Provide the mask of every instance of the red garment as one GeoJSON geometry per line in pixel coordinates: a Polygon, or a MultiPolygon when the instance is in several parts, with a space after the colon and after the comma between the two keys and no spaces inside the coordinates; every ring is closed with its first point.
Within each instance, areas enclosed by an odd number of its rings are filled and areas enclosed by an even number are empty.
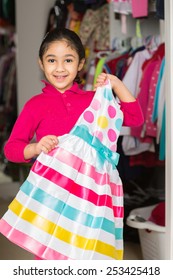
{"type": "Polygon", "coordinates": [[[148,168],[150,167],[161,166],[165,166],[165,161],[162,161],[158,159],[158,157],[157,153],[152,152],[148,151],[146,151],[136,155],[131,155],[129,158],[129,162],[130,166],[138,166],[140,165],[148,168]]]}
{"type": "MultiPolygon", "coordinates": [[[[8,140],[4,148],[5,155],[8,160],[14,162],[29,162],[24,159],[23,151],[26,145],[28,145],[35,135],[38,142],[42,137],[50,134],[60,136],[67,133],[71,130],[82,113],[89,105],[94,95],[94,91],[85,91],[79,88],[78,84],[76,83],[68,90],[63,93],[63,94],[56,89],[49,83],[45,82],[45,86],[42,93],[33,97],[26,103],[15,124],[8,140]]],[[[139,103],[137,101],[129,103],[121,102],[121,109],[124,114],[124,125],[129,126],[141,125],[143,121],[143,117],[139,103]]]]}
{"type": "Polygon", "coordinates": [[[165,202],[161,202],[153,209],[149,218],[149,221],[151,221],[156,224],[161,226],[165,226],[165,202]]]}
{"type": "Polygon", "coordinates": [[[143,63],[142,67],[143,71],[147,65],[152,61],[160,59],[158,60],[162,60],[165,55],[165,44],[163,43],[161,44],[160,44],[158,48],[154,53],[150,59],[148,59],[143,63]]]}
{"type": "Polygon", "coordinates": [[[129,53],[127,52],[124,54],[120,55],[117,57],[115,57],[115,58],[108,61],[106,63],[108,66],[111,72],[111,73],[115,75],[116,74],[116,70],[118,62],[124,59],[128,59],[129,55],[129,53]]]}

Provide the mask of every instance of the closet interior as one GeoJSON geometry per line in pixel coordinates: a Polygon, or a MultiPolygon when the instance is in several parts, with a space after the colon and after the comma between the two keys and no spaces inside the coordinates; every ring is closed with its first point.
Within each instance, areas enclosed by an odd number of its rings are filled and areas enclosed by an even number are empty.
{"type": "MultiPolygon", "coordinates": [[[[47,15],[40,37],[44,36],[48,31],[55,27],[64,26],[73,30],[79,34],[86,50],[87,62],[81,75],[83,87],[87,90],[92,90],[97,75],[101,72],[110,73],[118,76],[138,99],[141,105],[145,120],[144,125],[137,128],[131,128],[123,127],[118,143],[117,150],[120,154],[120,159],[117,167],[124,187],[125,220],[132,209],[159,203],[165,201],[165,101],[164,82],[165,52],[164,33],[161,27],[164,23],[164,1],[148,0],[139,5],[139,0],[108,0],[84,0],[80,1],[58,0],[46,4],[47,15]]],[[[27,172],[28,167],[7,162],[3,155],[3,146],[8,136],[16,118],[20,110],[19,106],[21,94],[25,94],[25,89],[21,90],[20,84],[18,93],[16,69],[16,44],[15,1],[8,1],[14,5],[12,9],[9,4],[9,12],[13,9],[13,15],[6,16],[7,10],[2,6],[4,1],[0,1],[2,7],[0,17],[0,136],[0,190],[0,195],[6,198],[3,185],[7,183],[17,183],[22,180],[27,172]]],[[[125,241],[139,242],[138,230],[128,227],[125,222],[124,235],[125,241]]],[[[19,41],[22,35],[18,34],[19,41]]],[[[19,58],[19,67],[21,67],[19,58]]]]}
{"type": "Polygon", "coordinates": [[[12,128],[17,117],[17,86],[16,63],[16,39],[15,16],[15,1],[0,1],[0,186],[10,184],[18,180],[19,176],[19,168],[14,164],[7,162],[4,156],[3,151],[3,147],[6,140],[9,136],[12,128]]]}

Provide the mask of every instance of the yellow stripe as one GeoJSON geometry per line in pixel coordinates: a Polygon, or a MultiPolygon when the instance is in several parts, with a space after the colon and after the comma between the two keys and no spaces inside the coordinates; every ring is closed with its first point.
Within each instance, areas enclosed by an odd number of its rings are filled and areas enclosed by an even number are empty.
{"type": "Polygon", "coordinates": [[[82,249],[87,250],[95,251],[104,255],[106,255],[114,259],[122,259],[123,255],[123,250],[116,250],[116,248],[110,245],[98,240],[92,239],[88,239],[79,235],[74,234],[70,232],[50,221],[41,216],[25,207],[21,204],[20,204],[15,198],[9,206],[9,209],[22,219],[25,220],[35,226],[53,236],[65,242],[82,249]]]}

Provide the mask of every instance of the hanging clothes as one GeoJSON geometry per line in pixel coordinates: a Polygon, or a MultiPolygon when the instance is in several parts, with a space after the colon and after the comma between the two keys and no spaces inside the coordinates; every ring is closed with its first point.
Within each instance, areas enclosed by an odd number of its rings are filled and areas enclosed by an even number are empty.
{"type": "Polygon", "coordinates": [[[149,98],[147,107],[146,118],[146,135],[152,137],[156,137],[157,135],[157,123],[154,121],[152,121],[152,116],[154,108],[154,102],[156,90],[156,87],[158,82],[158,78],[160,70],[162,60],[161,59],[157,61],[156,61],[154,70],[153,71],[150,82],[149,91],[149,98]]]}
{"type": "Polygon", "coordinates": [[[68,10],[66,6],[65,1],[60,0],[56,0],[54,4],[51,8],[49,12],[45,34],[55,28],[62,28],[66,26],[67,18],[68,14],[68,10]]]}
{"type": "Polygon", "coordinates": [[[0,18],[5,20],[8,25],[11,24],[9,25],[15,26],[16,19],[15,6],[15,0],[0,0],[0,18]]]}
{"type": "Polygon", "coordinates": [[[164,0],[156,0],[156,16],[160,19],[164,20],[164,15],[165,11],[164,4],[164,0]]]}
{"type": "Polygon", "coordinates": [[[132,8],[132,16],[135,18],[145,17],[148,16],[148,0],[131,0],[132,8]]]}
{"type": "Polygon", "coordinates": [[[98,51],[105,50],[109,50],[110,48],[110,41],[109,20],[109,4],[106,4],[102,6],[95,10],[91,9],[87,9],[82,20],[79,32],[80,37],[82,42],[85,47],[87,46],[94,51],[95,50],[100,50],[98,51]]]}

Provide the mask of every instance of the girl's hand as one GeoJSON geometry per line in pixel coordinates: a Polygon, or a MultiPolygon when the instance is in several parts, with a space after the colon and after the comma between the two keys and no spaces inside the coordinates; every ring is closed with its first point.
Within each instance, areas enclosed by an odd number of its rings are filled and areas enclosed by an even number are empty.
{"type": "Polygon", "coordinates": [[[99,74],[96,80],[96,82],[94,86],[94,87],[95,92],[97,88],[103,86],[106,82],[108,78],[108,75],[106,73],[102,73],[100,74],[99,74]]]}
{"type": "Polygon", "coordinates": [[[102,73],[97,77],[95,87],[94,85],[94,90],[95,90],[99,87],[103,86],[107,81],[108,80],[110,81],[111,87],[114,92],[119,99],[120,101],[127,102],[132,102],[136,100],[131,93],[127,88],[123,82],[116,76],[111,74],[102,73]]]}
{"type": "Polygon", "coordinates": [[[48,135],[41,138],[41,139],[37,144],[36,142],[35,150],[37,155],[38,155],[42,152],[47,153],[49,152],[57,146],[58,142],[57,136],[53,135],[48,135]]]}
{"type": "Polygon", "coordinates": [[[41,152],[47,153],[53,149],[57,146],[58,142],[57,136],[53,135],[46,135],[48,136],[44,136],[38,143],[31,143],[27,145],[24,149],[24,156],[25,160],[29,160],[33,158],[38,156],[41,152]]]}
{"type": "Polygon", "coordinates": [[[119,79],[119,78],[114,75],[110,74],[102,73],[100,74],[99,74],[96,80],[96,83],[94,88],[97,89],[97,87],[105,85],[107,82],[107,80],[109,80],[112,88],[114,90],[119,87],[119,85],[123,84],[122,83],[119,79]]]}

